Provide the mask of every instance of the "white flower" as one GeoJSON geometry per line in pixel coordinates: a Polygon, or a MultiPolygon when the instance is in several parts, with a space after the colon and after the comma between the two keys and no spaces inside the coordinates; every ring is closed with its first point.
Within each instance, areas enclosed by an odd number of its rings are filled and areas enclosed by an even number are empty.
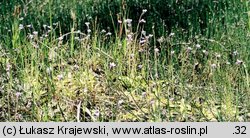
{"type": "Polygon", "coordinates": [[[117,23],[122,24],[122,21],[120,20],[117,21],[119,22],[117,23]]]}
{"type": "Polygon", "coordinates": [[[170,33],[169,37],[170,35],[170,37],[175,35],[175,33],[170,33]]]}
{"type": "Polygon", "coordinates": [[[217,67],[217,65],[215,64],[211,64],[211,66],[213,69],[217,67]]]}
{"type": "Polygon", "coordinates": [[[175,53],[175,51],[171,51],[171,55],[174,55],[175,53]]]}
{"type": "Polygon", "coordinates": [[[87,22],[85,24],[88,28],[90,24],[91,23],[87,22]]]}
{"type": "Polygon", "coordinates": [[[109,65],[110,68],[112,68],[116,67],[116,64],[113,62],[112,61],[109,65]]]}
{"type": "Polygon", "coordinates": [[[19,30],[25,29],[24,28],[24,27],[21,23],[19,26],[19,30]]]}
{"type": "Polygon", "coordinates": [[[103,29],[101,32],[102,33],[106,33],[106,30],[103,29]]]}
{"type": "Polygon", "coordinates": [[[39,32],[35,31],[33,33],[35,36],[39,34],[37,33],[39,32]]]}
{"type": "Polygon", "coordinates": [[[240,65],[243,64],[243,61],[238,59],[237,58],[236,65],[240,65]]]}
{"type": "Polygon", "coordinates": [[[63,36],[62,36],[57,39],[60,41],[64,40],[63,39],[63,36]]]}
{"type": "Polygon", "coordinates": [[[144,15],[147,11],[147,9],[144,9],[142,11],[144,15]]]}
{"type": "Polygon", "coordinates": [[[239,54],[238,51],[234,51],[233,54],[235,56],[237,56],[239,54]]]}
{"type": "Polygon", "coordinates": [[[193,49],[190,47],[189,47],[187,48],[187,52],[189,52],[193,49]]]}
{"type": "Polygon", "coordinates": [[[141,23],[146,23],[146,20],[142,19],[138,22],[141,23]]]}
{"type": "Polygon", "coordinates": [[[110,32],[109,32],[105,35],[110,36],[113,34],[110,32]]]}
{"type": "Polygon", "coordinates": [[[63,78],[63,74],[61,74],[57,76],[57,78],[58,80],[62,80],[63,78]]]}
{"type": "Polygon", "coordinates": [[[89,29],[86,31],[89,33],[91,33],[91,30],[89,29]]]}
{"type": "Polygon", "coordinates": [[[158,50],[160,49],[156,48],[153,50],[157,53],[160,51],[158,50]]]}
{"type": "Polygon", "coordinates": [[[201,48],[201,45],[200,44],[196,44],[196,48],[199,49],[201,48]]]}
{"type": "Polygon", "coordinates": [[[131,24],[132,23],[132,19],[126,19],[125,21],[127,24],[131,24]]]}

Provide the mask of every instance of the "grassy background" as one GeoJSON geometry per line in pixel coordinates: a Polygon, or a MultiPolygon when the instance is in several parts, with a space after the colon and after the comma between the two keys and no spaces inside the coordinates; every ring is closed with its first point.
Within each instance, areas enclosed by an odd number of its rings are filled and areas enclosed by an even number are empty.
{"type": "Polygon", "coordinates": [[[249,98],[250,94],[249,71],[250,59],[248,2],[244,0],[222,0],[218,1],[206,0],[115,0],[11,0],[0,2],[0,121],[250,121],[250,109],[249,98]],[[131,25],[125,22],[126,19],[132,19],[131,25]],[[139,23],[143,18],[147,23],[139,23]],[[144,8],[148,11],[143,13],[144,8]]]}

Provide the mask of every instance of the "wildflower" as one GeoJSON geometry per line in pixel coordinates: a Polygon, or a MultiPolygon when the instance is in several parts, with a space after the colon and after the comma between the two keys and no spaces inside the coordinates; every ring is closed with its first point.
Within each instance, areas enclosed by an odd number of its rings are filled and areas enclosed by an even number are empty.
{"type": "Polygon", "coordinates": [[[6,71],[9,72],[11,68],[11,64],[7,63],[6,67],[6,71]]]}
{"type": "Polygon", "coordinates": [[[233,54],[235,56],[237,56],[239,54],[238,51],[234,51],[233,54]]]}
{"type": "Polygon", "coordinates": [[[146,97],[147,93],[145,92],[143,92],[142,95],[143,98],[146,97]]]}
{"type": "Polygon", "coordinates": [[[155,101],[152,99],[150,102],[151,105],[155,104],[155,101]]]}
{"type": "Polygon", "coordinates": [[[19,26],[19,30],[25,29],[24,28],[24,27],[21,23],[19,26]]]}
{"type": "Polygon", "coordinates": [[[142,19],[138,22],[141,23],[146,23],[146,20],[142,19]]]}
{"type": "Polygon", "coordinates": [[[19,92],[18,92],[15,94],[17,99],[18,98],[23,94],[19,92]]]}
{"type": "Polygon", "coordinates": [[[34,35],[30,34],[29,34],[28,38],[31,39],[35,38],[34,37],[34,35]]]}
{"type": "Polygon", "coordinates": [[[113,34],[110,32],[109,32],[105,35],[110,36],[113,34]]]}
{"type": "Polygon", "coordinates": [[[76,33],[81,33],[81,31],[79,30],[77,30],[76,33]]]}
{"type": "Polygon", "coordinates": [[[46,70],[47,75],[48,74],[51,74],[52,70],[51,66],[50,68],[49,66],[46,70]]]}
{"type": "Polygon", "coordinates": [[[207,56],[209,54],[208,51],[204,50],[201,51],[207,56]]]}
{"type": "Polygon", "coordinates": [[[170,33],[169,37],[174,36],[176,34],[174,33],[170,33]]]}
{"type": "Polygon", "coordinates": [[[109,66],[111,69],[117,66],[116,65],[114,62],[113,63],[112,61],[109,65],[109,66]]]}
{"type": "Polygon", "coordinates": [[[143,65],[138,65],[138,68],[141,69],[143,68],[143,65]]]}
{"type": "Polygon", "coordinates": [[[119,22],[117,23],[122,24],[122,21],[120,20],[117,21],[119,22]]]}
{"type": "Polygon", "coordinates": [[[201,45],[200,44],[196,44],[196,48],[199,49],[201,48],[201,45]]]}
{"type": "Polygon", "coordinates": [[[240,65],[243,64],[243,61],[238,59],[237,58],[236,65],[240,65]]]}
{"type": "Polygon", "coordinates": [[[171,55],[174,55],[175,53],[175,51],[171,51],[171,55]]]}
{"type": "Polygon", "coordinates": [[[146,35],[146,31],[142,30],[142,33],[145,37],[146,35]]]}
{"type": "Polygon", "coordinates": [[[220,54],[216,53],[215,54],[216,58],[220,58],[222,56],[220,54]]]}
{"type": "Polygon", "coordinates": [[[151,34],[149,34],[149,38],[152,38],[154,36],[151,34]]]}
{"type": "Polygon", "coordinates": [[[143,9],[142,12],[144,15],[147,11],[147,9],[143,9]]]}
{"type": "Polygon", "coordinates": [[[162,37],[161,37],[158,39],[156,40],[160,43],[163,43],[164,42],[164,38],[162,37]]]}
{"type": "Polygon", "coordinates": [[[100,111],[99,110],[95,110],[93,114],[97,119],[100,115],[100,111]]]}
{"type": "Polygon", "coordinates": [[[189,47],[187,48],[187,52],[189,52],[193,50],[191,49],[193,48],[189,47]]]}
{"type": "Polygon", "coordinates": [[[217,66],[216,64],[211,64],[211,66],[214,70],[217,66]]]}
{"type": "Polygon", "coordinates": [[[140,40],[140,44],[142,45],[146,43],[146,40],[140,40]]]}
{"type": "Polygon", "coordinates": [[[63,39],[63,36],[62,36],[57,39],[60,41],[64,40],[63,39]]]}
{"type": "Polygon", "coordinates": [[[37,33],[39,32],[35,31],[32,33],[36,36],[39,34],[37,33]]]}
{"type": "Polygon", "coordinates": [[[25,18],[22,17],[20,17],[19,20],[21,21],[25,18]]]}
{"type": "Polygon", "coordinates": [[[46,29],[47,25],[46,26],[44,23],[43,28],[46,29]]]}
{"type": "Polygon", "coordinates": [[[58,81],[59,80],[62,80],[63,79],[63,75],[61,74],[57,76],[58,81]]]}
{"type": "Polygon", "coordinates": [[[119,100],[118,102],[118,106],[120,106],[125,102],[123,100],[119,100]]]}
{"type": "Polygon", "coordinates": [[[32,25],[30,24],[25,27],[29,28],[32,28],[32,25]]]}
{"type": "Polygon", "coordinates": [[[91,30],[89,29],[86,31],[89,33],[91,33],[91,30]]]}
{"type": "Polygon", "coordinates": [[[132,19],[126,19],[125,21],[127,24],[131,24],[132,23],[132,19]]]}
{"type": "Polygon", "coordinates": [[[106,30],[103,29],[101,32],[102,33],[106,33],[106,30]]]}
{"type": "Polygon", "coordinates": [[[157,53],[160,51],[158,50],[160,49],[156,48],[153,50],[157,53]]]}
{"type": "Polygon", "coordinates": [[[86,22],[85,25],[89,28],[90,23],[88,22],[86,22]]]}

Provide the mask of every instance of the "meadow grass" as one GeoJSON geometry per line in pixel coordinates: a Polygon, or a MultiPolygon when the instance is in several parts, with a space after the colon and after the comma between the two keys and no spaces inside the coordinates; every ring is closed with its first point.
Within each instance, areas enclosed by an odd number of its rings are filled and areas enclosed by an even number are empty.
{"type": "Polygon", "coordinates": [[[152,122],[171,121],[250,121],[250,79],[249,75],[250,69],[250,52],[248,6],[247,1],[229,1],[213,2],[209,0],[196,2],[191,0],[187,0],[181,4],[174,1],[165,1],[161,4],[169,4],[170,11],[175,11],[173,19],[155,19],[160,10],[159,3],[152,1],[129,0],[125,1],[95,1],[91,0],[83,1],[72,0],[22,1],[11,0],[5,3],[1,2],[0,51],[0,121],[92,121],[97,122],[110,121],[114,122],[123,121],[148,121],[152,122]],[[135,11],[131,2],[140,8],[135,11]],[[198,15],[196,9],[200,9],[202,15],[198,15]]]}

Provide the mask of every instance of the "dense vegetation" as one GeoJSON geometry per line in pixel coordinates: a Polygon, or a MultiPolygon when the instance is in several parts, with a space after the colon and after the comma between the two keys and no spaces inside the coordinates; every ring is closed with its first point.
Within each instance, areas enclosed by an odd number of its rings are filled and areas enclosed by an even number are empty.
{"type": "Polygon", "coordinates": [[[248,0],[116,0],[9,0],[0,2],[0,121],[250,121],[250,43],[249,39],[250,21],[248,15],[249,7],[248,0]]]}

